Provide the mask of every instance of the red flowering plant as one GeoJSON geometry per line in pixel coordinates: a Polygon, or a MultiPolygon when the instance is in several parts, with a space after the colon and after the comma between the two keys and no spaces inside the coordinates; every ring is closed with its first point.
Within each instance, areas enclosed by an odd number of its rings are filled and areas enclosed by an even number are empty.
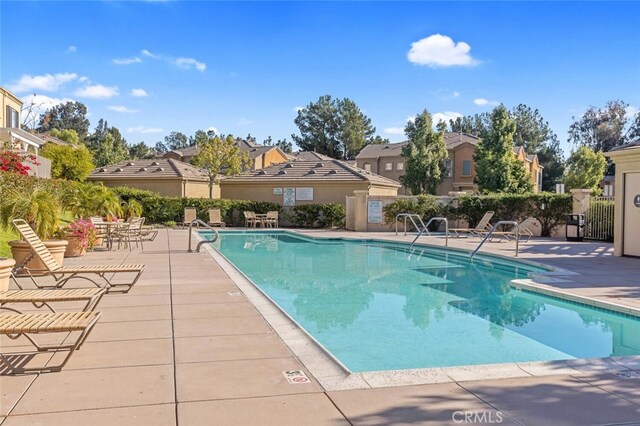
{"type": "Polygon", "coordinates": [[[96,227],[92,224],[90,220],[79,219],[72,223],[71,223],[65,227],[61,227],[55,236],[61,238],[70,237],[78,238],[83,249],[90,249],[94,247],[96,243],[98,235],[96,227]]]}
{"type": "Polygon", "coordinates": [[[30,167],[24,163],[27,161],[37,166],[37,158],[34,154],[23,153],[15,150],[3,149],[0,152],[0,170],[5,172],[14,173],[22,175],[27,175],[30,169],[30,167]]]}

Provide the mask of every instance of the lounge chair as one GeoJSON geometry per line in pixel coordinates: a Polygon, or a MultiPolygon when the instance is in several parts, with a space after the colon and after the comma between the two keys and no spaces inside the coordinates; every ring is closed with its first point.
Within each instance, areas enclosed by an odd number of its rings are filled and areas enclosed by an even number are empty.
{"type": "MultiPolygon", "coordinates": [[[[525,226],[519,226],[519,234],[520,235],[516,236],[515,227],[504,231],[493,231],[488,241],[493,242],[497,237],[499,242],[504,239],[508,240],[514,239],[514,241],[517,236],[521,240],[526,239],[525,243],[529,242],[530,238],[533,236],[533,232],[525,226]]],[[[489,234],[490,228],[482,232],[479,232],[478,235],[483,237],[489,234]]]]}
{"type": "MultiPolygon", "coordinates": [[[[24,367],[25,362],[31,357],[36,355],[32,352],[4,352],[0,353],[0,360],[15,373],[41,372],[49,372],[60,371],[67,362],[75,350],[79,349],[86,339],[101,316],[100,312],[91,311],[83,312],[41,313],[33,313],[25,314],[12,308],[0,307],[0,334],[5,335],[12,339],[16,339],[21,336],[26,337],[36,348],[38,352],[59,352],[68,351],[67,356],[57,365],[38,367],[24,367]],[[79,336],[72,343],[47,345],[40,345],[33,339],[32,334],[69,333],[72,332],[80,332],[79,336]]],[[[68,340],[67,336],[64,341],[68,340]]]]}
{"type": "MultiPolygon", "coordinates": [[[[32,255],[27,257],[21,264],[15,266],[14,273],[18,270],[26,272],[26,277],[30,277],[33,283],[39,288],[62,288],[70,279],[84,279],[99,287],[104,287],[94,280],[84,275],[89,274],[96,275],[106,282],[107,293],[116,292],[127,293],[135,284],[144,270],[145,266],[141,264],[101,265],[71,265],[60,266],[29,225],[23,219],[12,220],[15,227],[33,250],[32,255]],[[136,273],[135,277],[131,282],[123,283],[114,283],[105,275],[118,273],[136,273]],[[24,266],[35,254],[45,266],[47,270],[30,270],[24,266]],[[39,283],[33,277],[50,276],[55,279],[55,283],[44,285],[39,283]]],[[[14,279],[17,280],[14,274],[14,279]]]]}
{"type": "Polygon", "coordinates": [[[209,225],[214,226],[221,226],[219,227],[223,228],[227,225],[222,221],[221,214],[221,210],[219,209],[209,209],[209,225]]]}
{"type": "Polygon", "coordinates": [[[278,211],[268,211],[265,218],[264,223],[265,226],[271,228],[278,228],[278,211]]]}
{"type": "Polygon", "coordinates": [[[106,292],[107,288],[79,288],[77,289],[66,289],[44,290],[40,289],[26,290],[20,289],[4,291],[0,292],[0,307],[10,303],[30,303],[37,308],[47,307],[52,313],[56,312],[50,304],[54,302],[62,302],[83,301],[87,302],[82,311],[93,311],[106,292]]]}
{"type": "Polygon", "coordinates": [[[482,232],[486,232],[489,227],[490,229],[490,221],[494,214],[494,211],[487,211],[478,223],[475,228],[449,228],[449,232],[451,236],[456,237],[467,237],[470,235],[476,236],[481,234],[482,232]]]}
{"type": "Polygon", "coordinates": [[[189,226],[193,221],[197,219],[197,213],[196,208],[192,207],[188,207],[184,208],[184,215],[183,226],[189,226]]]}

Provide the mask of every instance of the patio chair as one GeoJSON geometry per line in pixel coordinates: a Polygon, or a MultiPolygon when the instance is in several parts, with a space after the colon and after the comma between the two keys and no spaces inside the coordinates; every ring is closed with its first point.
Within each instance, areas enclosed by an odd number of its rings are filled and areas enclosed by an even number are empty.
{"type": "Polygon", "coordinates": [[[184,210],[184,215],[183,226],[188,226],[192,223],[191,222],[197,219],[197,213],[196,208],[192,207],[185,207],[184,210]]]}
{"type": "Polygon", "coordinates": [[[221,214],[221,210],[219,209],[209,209],[209,225],[214,226],[220,226],[221,228],[225,228],[226,224],[222,221],[221,214]]]}
{"type": "Polygon", "coordinates": [[[154,241],[158,233],[158,230],[153,227],[154,226],[148,225],[143,225],[141,229],[141,237],[146,241],[154,241]]]}
{"type": "Polygon", "coordinates": [[[39,289],[27,290],[21,289],[9,290],[0,292],[0,307],[11,303],[30,303],[37,308],[47,307],[52,313],[56,313],[54,308],[49,304],[55,302],[62,302],[85,301],[87,302],[82,311],[90,311],[94,310],[106,292],[107,288],[89,288],[67,289],[43,290],[39,289]]]}
{"type": "Polygon", "coordinates": [[[18,270],[26,272],[25,276],[30,278],[37,288],[62,288],[70,279],[84,279],[99,287],[103,287],[99,283],[85,275],[89,274],[96,275],[105,282],[108,293],[115,292],[127,293],[135,284],[144,270],[145,266],[141,264],[91,265],[70,265],[60,266],[29,225],[23,219],[13,219],[14,226],[30,246],[33,252],[21,264],[14,266],[14,280],[16,280],[15,274],[18,270]],[[24,265],[34,256],[38,257],[45,266],[47,270],[31,270],[24,265]],[[115,283],[111,281],[116,273],[135,273],[133,280],[125,283],[115,283]],[[33,277],[51,276],[56,281],[52,284],[40,284],[33,277]],[[107,278],[107,274],[112,274],[111,278],[107,278]]]}
{"type": "Polygon", "coordinates": [[[122,243],[131,250],[132,248],[132,243],[135,242],[137,248],[139,242],[142,249],[144,249],[142,237],[142,230],[144,223],[145,218],[132,218],[129,223],[116,231],[113,237],[118,239],[118,249],[120,248],[120,244],[122,243]]]}
{"type": "Polygon", "coordinates": [[[255,212],[251,211],[244,211],[245,223],[245,227],[247,227],[251,226],[255,228],[258,221],[255,212]]]}
{"type": "MultiPolygon", "coordinates": [[[[14,340],[21,336],[25,337],[34,345],[38,352],[68,352],[65,358],[58,365],[48,365],[41,367],[25,367],[25,362],[36,354],[32,352],[4,352],[0,353],[0,361],[5,364],[12,372],[19,374],[31,372],[51,372],[60,371],[67,362],[75,350],[80,348],[101,316],[100,312],[89,311],[81,312],[46,313],[30,313],[26,314],[12,308],[0,307],[0,334],[14,340]],[[65,333],[80,332],[79,336],[72,342],[46,345],[39,345],[31,335],[38,334],[65,333]]],[[[63,341],[68,341],[68,336],[63,341]]]]}
{"type": "Polygon", "coordinates": [[[268,211],[264,222],[265,226],[271,228],[278,228],[278,211],[268,211]]]}
{"type": "Polygon", "coordinates": [[[454,237],[468,237],[469,235],[478,236],[483,232],[487,231],[490,226],[490,221],[495,213],[494,211],[487,211],[478,223],[475,228],[449,228],[450,235],[454,237]]]}
{"type": "Polygon", "coordinates": [[[92,224],[96,229],[96,239],[101,240],[103,245],[107,243],[108,234],[106,225],[102,217],[96,216],[98,217],[90,217],[89,219],[92,224]]]}

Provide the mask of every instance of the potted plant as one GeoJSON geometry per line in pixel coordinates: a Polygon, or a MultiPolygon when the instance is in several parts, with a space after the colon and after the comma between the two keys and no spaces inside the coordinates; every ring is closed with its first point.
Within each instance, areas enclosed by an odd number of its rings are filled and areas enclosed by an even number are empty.
{"type": "Polygon", "coordinates": [[[98,234],[96,227],[92,224],[90,220],[79,219],[65,227],[60,228],[56,235],[68,241],[64,255],[64,257],[78,257],[84,255],[87,249],[91,249],[96,245],[98,234]]]}
{"type": "MultiPolygon", "coordinates": [[[[57,199],[53,194],[41,189],[23,193],[13,189],[5,192],[0,200],[0,224],[6,228],[13,226],[12,219],[24,219],[42,240],[57,262],[62,266],[67,240],[49,240],[54,234],[59,222],[60,206],[57,199]]],[[[13,258],[17,264],[21,264],[27,257],[31,256],[32,250],[26,241],[15,240],[8,243],[12,251],[13,258]]],[[[35,256],[27,263],[26,267],[32,270],[43,270],[46,266],[35,256]]]]}
{"type": "Polygon", "coordinates": [[[133,199],[129,199],[129,201],[122,201],[121,206],[121,211],[125,219],[129,221],[134,217],[140,217],[142,214],[143,208],[141,204],[137,200],[133,199]]]}
{"type": "Polygon", "coordinates": [[[6,258],[0,258],[0,291],[7,291],[9,287],[9,281],[12,270],[15,264],[15,260],[6,258]]]}

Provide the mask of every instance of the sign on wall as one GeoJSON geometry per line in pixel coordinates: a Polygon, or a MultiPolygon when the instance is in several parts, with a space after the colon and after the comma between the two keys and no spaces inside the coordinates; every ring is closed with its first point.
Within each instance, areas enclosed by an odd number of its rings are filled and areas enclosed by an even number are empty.
{"type": "Polygon", "coordinates": [[[312,201],[313,199],[313,188],[309,187],[299,187],[301,188],[296,188],[296,200],[305,201],[312,201]]]}
{"type": "Polygon", "coordinates": [[[283,191],[283,205],[286,206],[295,206],[296,192],[295,188],[284,188],[283,191]]]}
{"type": "Polygon", "coordinates": [[[273,195],[282,195],[283,193],[283,188],[279,187],[281,188],[275,187],[277,188],[273,188],[273,195]]]}
{"type": "Polygon", "coordinates": [[[368,201],[368,223],[382,224],[382,201],[378,200],[368,201]]]}

